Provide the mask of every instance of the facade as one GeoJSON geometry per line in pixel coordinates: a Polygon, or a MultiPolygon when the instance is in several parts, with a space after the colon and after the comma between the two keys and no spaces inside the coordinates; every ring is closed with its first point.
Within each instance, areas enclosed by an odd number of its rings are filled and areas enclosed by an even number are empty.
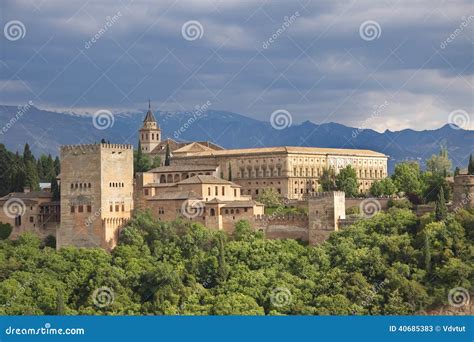
{"type": "MultiPolygon", "coordinates": [[[[169,172],[175,168],[169,167],[161,167],[138,175],[136,179],[136,192],[135,201],[137,205],[137,209],[148,210],[159,220],[168,221],[181,217],[204,224],[207,228],[232,232],[235,224],[238,220],[245,219],[252,221],[255,216],[264,214],[264,206],[254,200],[249,196],[241,195],[241,190],[239,185],[210,174],[212,170],[202,169],[199,173],[195,168],[191,168],[196,174],[190,172],[181,180],[175,178],[177,182],[169,182],[157,183],[153,180],[163,178],[162,168],[169,172]]],[[[176,174],[176,168],[173,173],[176,174]]]]}
{"type": "Polygon", "coordinates": [[[131,217],[133,209],[133,149],[131,145],[109,144],[93,144],[89,145],[69,145],[61,147],[61,177],[60,181],[61,193],[61,226],[57,233],[57,248],[68,246],[113,248],[117,242],[119,230],[131,217]]]}
{"type": "Polygon", "coordinates": [[[462,208],[470,208],[474,207],[474,175],[470,175],[466,174],[461,174],[454,177],[453,190],[453,210],[456,211],[462,208]]]}
{"type": "Polygon", "coordinates": [[[384,179],[387,175],[387,155],[369,150],[360,150],[302,147],[279,147],[225,150],[197,152],[180,149],[174,151],[171,161],[171,165],[211,165],[219,168],[222,177],[228,179],[228,175],[232,175],[232,181],[242,186],[243,194],[250,195],[256,197],[266,188],[273,188],[285,198],[294,199],[301,199],[304,195],[318,191],[323,169],[333,167],[336,173],[345,166],[351,165],[355,168],[359,182],[359,192],[367,192],[370,188],[374,181],[384,179]]]}
{"type": "Polygon", "coordinates": [[[50,235],[55,236],[60,220],[60,206],[58,201],[52,201],[52,192],[42,191],[30,191],[26,188],[24,192],[14,192],[0,198],[0,222],[5,223],[9,223],[13,228],[11,236],[14,239],[24,232],[33,232],[43,239],[50,235]]]}

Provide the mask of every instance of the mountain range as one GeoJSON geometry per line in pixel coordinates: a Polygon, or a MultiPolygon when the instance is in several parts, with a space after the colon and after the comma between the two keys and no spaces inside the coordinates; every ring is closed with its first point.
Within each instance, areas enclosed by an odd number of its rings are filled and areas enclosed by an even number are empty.
{"type": "MultiPolygon", "coordinates": [[[[318,124],[308,121],[279,130],[274,128],[270,123],[227,111],[208,110],[204,112],[154,112],[162,130],[163,138],[172,138],[176,140],[193,141],[209,140],[225,148],[243,148],[273,146],[303,146],[370,149],[389,155],[389,171],[392,171],[395,163],[405,160],[417,160],[424,167],[424,160],[437,153],[442,145],[446,146],[454,166],[466,167],[470,153],[474,153],[474,131],[461,129],[455,126],[445,125],[438,129],[417,131],[410,129],[395,131],[386,130],[382,133],[369,129],[354,128],[335,123],[318,124]]],[[[19,107],[0,105],[0,140],[9,150],[21,152],[25,143],[29,143],[33,152],[37,155],[44,154],[58,155],[58,145],[98,142],[102,139],[115,143],[129,143],[137,146],[138,130],[141,126],[146,110],[116,113],[106,125],[106,129],[97,129],[104,127],[94,123],[92,116],[62,113],[39,109],[32,106],[19,117],[19,107]]]]}

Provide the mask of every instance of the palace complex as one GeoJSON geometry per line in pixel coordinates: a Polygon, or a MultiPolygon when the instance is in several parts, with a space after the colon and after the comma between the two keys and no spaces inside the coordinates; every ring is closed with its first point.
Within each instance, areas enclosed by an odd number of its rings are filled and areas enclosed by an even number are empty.
{"type": "MultiPolygon", "coordinates": [[[[201,223],[210,229],[222,230],[231,233],[238,220],[247,219],[255,229],[262,230],[268,238],[295,238],[307,241],[312,244],[321,242],[331,233],[344,225],[346,200],[343,192],[319,193],[321,178],[324,169],[333,168],[336,173],[345,166],[352,165],[357,172],[360,193],[367,192],[372,183],[387,176],[387,156],[382,153],[366,150],[284,146],[280,147],[225,149],[211,142],[178,142],[172,139],[162,140],[161,130],[150,108],[138,133],[142,154],[161,157],[162,166],[134,175],[133,166],[133,149],[132,145],[112,144],[66,145],[60,148],[61,173],[59,177],[60,185],[60,202],[52,202],[50,192],[36,191],[10,194],[0,199],[0,222],[9,223],[13,226],[12,238],[16,238],[21,232],[32,231],[43,237],[50,235],[56,237],[56,246],[100,247],[110,250],[117,244],[120,230],[136,211],[149,210],[156,219],[167,221],[180,217],[201,223]],[[264,206],[256,200],[266,188],[273,188],[287,201],[306,208],[307,214],[298,216],[282,216],[277,212],[271,215],[264,215],[264,206]]],[[[456,187],[471,194],[473,190],[472,179],[456,179],[456,187]]],[[[464,203],[462,198],[458,195],[455,202],[464,203]]]]}

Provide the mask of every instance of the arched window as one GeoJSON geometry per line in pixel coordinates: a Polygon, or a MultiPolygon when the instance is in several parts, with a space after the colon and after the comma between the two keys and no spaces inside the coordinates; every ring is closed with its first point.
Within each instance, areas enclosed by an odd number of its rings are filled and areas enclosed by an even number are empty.
{"type": "Polygon", "coordinates": [[[166,176],[165,175],[161,175],[160,178],[160,183],[166,183],[166,176]]]}

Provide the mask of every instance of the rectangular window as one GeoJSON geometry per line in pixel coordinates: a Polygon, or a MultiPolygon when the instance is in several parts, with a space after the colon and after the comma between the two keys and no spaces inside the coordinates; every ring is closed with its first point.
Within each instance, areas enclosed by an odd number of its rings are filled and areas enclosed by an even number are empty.
{"type": "Polygon", "coordinates": [[[119,205],[115,205],[115,211],[118,212],[119,210],[119,205]]]}
{"type": "Polygon", "coordinates": [[[218,196],[218,188],[216,185],[215,190],[215,195],[218,196]]]}
{"type": "Polygon", "coordinates": [[[87,205],[87,212],[89,212],[90,214],[91,210],[91,205],[87,205]]]}
{"type": "Polygon", "coordinates": [[[225,196],[225,188],[226,187],[222,186],[222,196],[225,196]]]}
{"type": "Polygon", "coordinates": [[[237,197],[237,191],[238,190],[234,189],[234,197],[237,197]]]}
{"type": "Polygon", "coordinates": [[[113,205],[110,205],[110,212],[113,212],[113,205]]]}
{"type": "Polygon", "coordinates": [[[75,207],[73,206],[71,206],[70,211],[71,213],[75,213],[75,207]]]}
{"type": "Polygon", "coordinates": [[[148,196],[149,195],[149,191],[150,190],[146,189],[144,191],[145,196],[148,196]]]}
{"type": "Polygon", "coordinates": [[[79,205],[78,208],[78,212],[81,213],[83,212],[83,205],[79,205]]]}
{"type": "Polygon", "coordinates": [[[34,217],[32,216],[30,216],[29,219],[31,223],[34,222],[34,217]]]}
{"type": "Polygon", "coordinates": [[[126,211],[125,210],[125,207],[123,203],[122,205],[122,212],[126,211]]]}

